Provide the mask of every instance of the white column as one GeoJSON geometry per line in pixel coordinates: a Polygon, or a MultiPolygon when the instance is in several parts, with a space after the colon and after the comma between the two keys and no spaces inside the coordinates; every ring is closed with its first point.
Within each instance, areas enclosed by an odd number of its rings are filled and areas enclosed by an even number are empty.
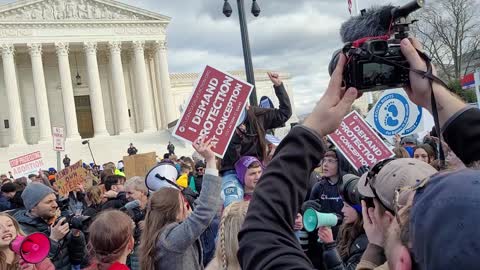
{"type": "Polygon", "coordinates": [[[176,120],[176,110],[172,92],[171,89],[170,74],[169,74],[167,54],[167,41],[156,41],[155,43],[156,51],[155,64],[159,73],[160,81],[161,96],[163,101],[166,123],[167,125],[172,122],[176,120]]]}
{"type": "Polygon", "coordinates": [[[33,83],[35,94],[37,114],[39,131],[39,142],[50,142],[51,138],[51,125],[49,113],[48,101],[45,80],[43,67],[42,54],[42,44],[38,43],[34,43],[30,44],[27,44],[31,58],[33,78],[33,83]]]}
{"type": "Polygon", "coordinates": [[[161,129],[167,129],[168,124],[165,107],[163,94],[160,75],[160,68],[159,53],[158,42],[155,42],[154,49],[154,71],[157,94],[158,103],[161,121],[161,129]]]}
{"type": "Polygon", "coordinates": [[[17,84],[16,69],[14,59],[14,48],[13,44],[1,44],[2,56],[4,72],[5,85],[9,109],[9,128],[11,136],[10,141],[11,144],[26,144],[26,143],[23,131],[23,127],[21,105],[18,86],[17,84]]]}
{"type": "Polygon", "coordinates": [[[139,101],[140,112],[143,125],[143,132],[148,132],[155,131],[155,124],[153,118],[153,109],[151,99],[148,90],[147,80],[148,80],[146,69],[146,65],[144,55],[144,41],[134,41],[133,44],[134,49],[135,65],[135,83],[139,101]]]}
{"type": "Polygon", "coordinates": [[[94,42],[84,42],[84,48],[86,56],[87,68],[88,80],[88,84],[90,92],[90,99],[92,115],[94,130],[94,136],[105,136],[109,135],[106,128],[105,115],[104,107],[98,67],[97,56],[97,44],[94,42]]]}
{"type": "Polygon", "coordinates": [[[55,45],[58,58],[60,79],[61,81],[62,95],[64,112],[66,132],[66,138],[80,138],[78,127],[76,114],[74,97],[70,67],[68,56],[69,51],[69,47],[68,43],[64,42],[56,42],[55,45]]]}
{"type": "Polygon", "coordinates": [[[115,110],[117,118],[118,123],[119,134],[132,133],[128,111],[128,105],[123,70],[121,56],[121,41],[112,41],[108,43],[110,51],[110,66],[112,78],[114,97],[115,110]]]}

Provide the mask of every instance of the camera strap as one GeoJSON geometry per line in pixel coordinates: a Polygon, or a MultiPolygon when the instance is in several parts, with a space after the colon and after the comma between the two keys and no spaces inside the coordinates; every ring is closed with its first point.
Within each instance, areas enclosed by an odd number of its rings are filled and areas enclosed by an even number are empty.
{"type": "Polygon", "coordinates": [[[426,77],[430,82],[431,100],[432,112],[434,120],[436,133],[439,139],[438,151],[438,155],[437,157],[440,162],[440,169],[446,169],[445,155],[442,143],[442,138],[440,125],[438,115],[438,111],[437,104],[435,96],[433,89],[433,81],[441,85],[447,89],[451,90],[441,79],[437,77],[433,74],[433,70],[430,57],[423,52],[417,49],[417,52],[422,59],[426,62],[427,68],[427,72],[423,71],[414,69],[409,69],[412,71],[422,76],[425,80],[426,77]]]}
{"type": "Polygon", "coordinates": [[[428,79],[430,82],[431,100],[432,112],[434,120],[435,125],[435,129],[437,133],[439,140],[439,144],[438,153],[437,157],[440,162],[440,168],[441,170],[446,168],[445,155],[444,150],[442,145],[441,130],[439,122],[437,104],[435,96],[433,89],[433,82],[437,83],[449,90],[452,91],[442,80],[434,75],[430,57],[427,54],[417,49],[416,50],[419,55],[426,63],[427,67],[427,71],[424,71],[406,67],[396,62],[392,61],[377,55],[371,54],[372,57],[377,58],[389,64],[411,71],[420,75],[424,79],[428,79]]]}

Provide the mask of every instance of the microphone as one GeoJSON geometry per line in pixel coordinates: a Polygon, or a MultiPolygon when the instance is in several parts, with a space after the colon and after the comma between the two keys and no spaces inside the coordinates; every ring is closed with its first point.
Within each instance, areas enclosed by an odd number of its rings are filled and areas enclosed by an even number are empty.
{"type": "Polygon", "coordinates": [[[396,19],[402,17],[406,17],[411,13],[423,7],[425,2],[424,0],[415,0],[417,1],[412,1],[408,3],[403,6],[394,8],[391,13],[393,18],[396,19]]]}
{"type": "Polygon", "coordinates": [[[86,140],[82,141],[82,144],[84,145],[89,143],[89,140],[86,140]]]}
{"type": "Polygon", "coordinates": [[[352,17],[347,21],[342,24],[340,31],[341,38],[343,43],[352,42],[359,39],[366,37],[373,37],[385,35],[388,33],[393,18],[392,15],[392,11],[396,9],[401,9],[395,7],[391,5],[385,5],[387,6],[374,7],[367,10],[361,15],[359,15],[352,17]]]}

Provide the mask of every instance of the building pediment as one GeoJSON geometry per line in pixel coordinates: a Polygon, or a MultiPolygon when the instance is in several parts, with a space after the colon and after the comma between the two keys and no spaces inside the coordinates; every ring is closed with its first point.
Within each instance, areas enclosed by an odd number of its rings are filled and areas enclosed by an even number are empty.
{"type": "Polygon", "coordinates": [[[131,6],[112,0],[21,0],[13,3],[0,6],[0,22],[52,22],[93,21],[151,21],[156,21],[169,22],[170,18],[166,16],[131,6]]]}

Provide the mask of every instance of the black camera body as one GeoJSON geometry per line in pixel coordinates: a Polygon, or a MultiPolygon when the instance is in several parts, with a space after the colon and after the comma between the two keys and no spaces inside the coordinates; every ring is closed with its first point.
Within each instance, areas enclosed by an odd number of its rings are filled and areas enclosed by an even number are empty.
{"type": "Polygon", "coordinates": [[[409,69],[408,71],[409,64],[401,52],[398,40],[368,40],[358,48],[352,46],[354,44],[346,44],[343,50],[350,60],[344,70],[344,80],[347,87],[354,87],[363,92],[370,91],[375,91],[402,87],[409,84],[409,69]]]}
{"type": "Polygon", "coordinates": [[[61,214],[60,215],[57,219],[54,224],[55,226],[62,218],[66,218],[65,219],[62,223],[62,225],[68,222],[70,229],[76,229],[84,231],[85,227],[86,228],[91,217],[87,216],[79,215],[79,216],[74,214],[69,208],[68,201],[70,200],[67,198],[62,198],[57,200],[57,204],[59,209],[60,209],[61,214]]]}
{"type": "MultiPolygon", "coordinates": [[[[408,15],[424,6],[424,0],[415,0],[401,7],[392,7],[388,15],[388,19],[382,19],[391,22],[387,33],[381,36],[365,37],[344,44],[342,51],[346,56],[348,60],[344,70],[344,84],[347,88],[354,87],[361,92],[374,91],[403,87],[409,85],[409,63],[403,55],[400,48],[400,44],[401,40],[408,37],[409,25],[415,21],[408,20],[408,15]]],[[[330,66],[335,67],[338,60],[338,53],[330,66]]],[[[366,29],[365,32],[371,32],[366,29]]]]}
{"type": "Polygon", "coordinates": [[[92,217],[88,216],[84,216],[82,215],[78,216],[71,213],[72,214],[65,215],[61,215],[57,220],[55,224],[55,225],[63,218],[65,218],[61,225],[68,223],[70,229],[75,229],[83,231],[86,229],[85,227],[87,223],[86,222],[92,217]]]}
{"type": "Polygon", "coordinates": [[[354,175],[348,174],[343,176],[342,182],[339,186],[339,193],[343,200],[348,204],[352,206],[355,205],[360,205],[361,201],[365,201],[367,207],[374,207],[373,198],[366,197],[361,194],[358,189],[358,185],[360,177],[354,175]]]}

